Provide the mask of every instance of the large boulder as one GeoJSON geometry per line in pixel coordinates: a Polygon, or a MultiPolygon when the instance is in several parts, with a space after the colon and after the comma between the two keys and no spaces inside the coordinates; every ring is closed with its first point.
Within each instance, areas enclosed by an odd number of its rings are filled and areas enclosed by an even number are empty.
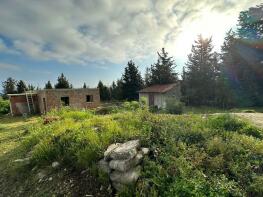
{"type": "Polygon", "coordinates": [[[133,168],[126,172],[114,171],[110,174],[110,179],[112,182],[119,183],[127,185],[134,183],[137,181],[140,175],[141,171],[141,166],[136,166],[138,167],[133,168]]]}
{"type": "Polygon", "coordinates": [[[112,152],[122,144],[118,143],[114,143],[116,144],[111,144],[104,153],[104,159],[107,160],[109,159],[112,152]]]}
{"type": "Polygon", "coordinates": [[[139,164],[143,158],[143,155],[139,153],[134,157],[129,159],[123,160],[111,160],[109,163],[109,167],[112,169],[123,172],[126,171],[127,171],[132,168],[139,164]]]}
{"type": "Polygon", "coordinates": [[[137,150],[140,146],[140,141],[138,140],[132,140],[130,141],[129,141],[120,145],[116,148],[112,150],[110,154],[110,158],[114,160],[124,160],[133,158],[137,153],[137,150]]]}

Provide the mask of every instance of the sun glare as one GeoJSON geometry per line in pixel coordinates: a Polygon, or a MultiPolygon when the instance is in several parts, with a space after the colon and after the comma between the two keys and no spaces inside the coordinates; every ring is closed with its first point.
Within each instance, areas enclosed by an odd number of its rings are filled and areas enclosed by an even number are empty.
{"type": "Polygon", "coordinates": [[[225,33],[236,24],[236,20],[235,17],[223,14],[216,12],[206,11],[201,12],[200,17],[197,18],[191,21],[188,21],[182,24],[180,33],[179,34],[176,40],[175,46],[181,46],[181,48],[176,52],[176,56],[181,56],[179,57],[185,56],[190,53],[192,44],[194,43],[194,40],[196,40],[198,35],[202,35],[204,38],[208,38],[212,37],[212,40],[215,47],[215,50],[219,50],[223,42],[225,33]]]}

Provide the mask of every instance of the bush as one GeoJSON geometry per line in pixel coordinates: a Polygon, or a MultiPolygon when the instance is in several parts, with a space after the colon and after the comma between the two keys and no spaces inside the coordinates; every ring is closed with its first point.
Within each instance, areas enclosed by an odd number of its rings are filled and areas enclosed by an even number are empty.
{"type": "Polygon", "coordinates": [[[3,100],[0,96],[0,115],[3,114],[8,114],[10,111],[9,100],[3,100]]]}
{"type": "Polygon", "coordinates": [[[234,131],[240,130],[242,128],[246,125],[246,123],[237,119],[232,115],[228,114],[223,114],[225,115],[211,117],[210,119],[210,123],[212,127],[219,130],[234,131]]]}
{"type": "Polygon", "coordinates": [[[182,114],[183,112],[183,110],[184,104],[178,100],[173,98],[170,98],[166,99],[166,111],[171,114],[182,114]]]}

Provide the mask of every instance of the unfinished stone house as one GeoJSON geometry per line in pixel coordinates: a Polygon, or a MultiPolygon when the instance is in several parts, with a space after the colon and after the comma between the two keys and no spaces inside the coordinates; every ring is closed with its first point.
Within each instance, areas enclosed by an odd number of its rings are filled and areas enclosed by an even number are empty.
{"type": "Polygon", "coordinates": [[[139,97],[140,99],[145,98],[148,106],[152,107],[165,108],[166,106],[166,102],[167,98],[171,98],[180,99],[181,95],[180,84],[178,83],[175,83],[171,84],[155,85],[147,87],[139,91],[139,97]]]}
{"type": "Polygon", "coordinates": [[[100,105],[100,96],[99,89],[95,88],[94,89],[88,88],[81,89],[48,89],[36,91],[27,92],[19,94],[9,94],[10,106],[10,110],[12,115],[34,114],[39,113],[44,114],[52,109],[56,108],[58,109],[63,106],[67,106],[78,109],[83,109],[94,108],[100,105]]]}

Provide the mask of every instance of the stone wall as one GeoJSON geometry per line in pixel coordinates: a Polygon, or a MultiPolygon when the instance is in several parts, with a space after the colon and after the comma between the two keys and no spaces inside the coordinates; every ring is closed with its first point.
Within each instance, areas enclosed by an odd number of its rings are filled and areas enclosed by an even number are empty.
{"type": "Polygon", "coordinates": [[[94,108],[100,105],[100,97],[99,90],[94,88],[95,89],[91,89],[87,88],[85,89],[58,89],[42,90],[38,92],[39,101],[40,109],[41,113],[45,113],[45,109],[44,105],[43,98],[45,98],[46,104],[46,111],[49,111],[54,108],[61,108],[62,106],[61,97],[69,97],[69,106],[73,108],[81,109],[85,108],[94,108]],[[91,94],[93,98],[93,102],[86,102],[86,96],[91,94]]]}

